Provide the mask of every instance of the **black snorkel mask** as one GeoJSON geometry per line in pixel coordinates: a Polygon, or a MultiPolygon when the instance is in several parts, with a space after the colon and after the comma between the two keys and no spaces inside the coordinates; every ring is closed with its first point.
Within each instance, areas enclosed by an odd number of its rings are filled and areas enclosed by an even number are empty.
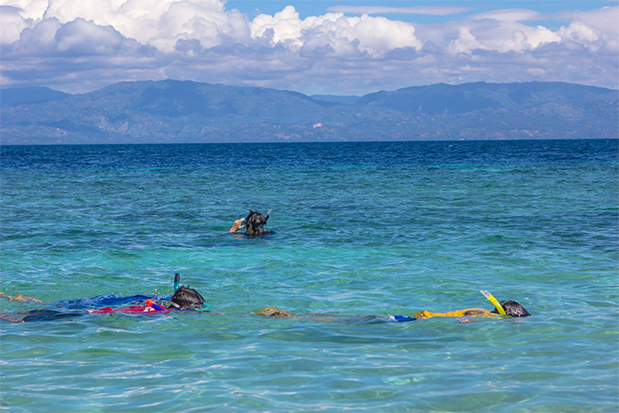
{"type": "Polygon", "coordinates": [[[174,277],[174,283],[173,287],[174,289],[172,297],[169,308],[173,308],[180,311],[204,311],[211,307],[209,304],[205,303],[203,297],[195,290],[185,286],[180,286],[180,274],[176,273],[174,277]],[[180,288],[186,288],[191,290],[200,297],[200,301],[203,303],[199,305],[197,304],[193,304],[189,306],[184,307],[173,301],[172,300],[180,288]]]}

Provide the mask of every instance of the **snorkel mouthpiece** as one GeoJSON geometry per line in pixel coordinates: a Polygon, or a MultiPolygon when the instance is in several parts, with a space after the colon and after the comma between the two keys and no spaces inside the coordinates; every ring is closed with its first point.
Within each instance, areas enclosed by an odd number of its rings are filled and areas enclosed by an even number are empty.
{"type": "Polygon", "coordinates": [[[176,273],[174,279],[174,288],[173,286],[174,291],[172,292],[177,293],[175,292],[179,289],[180,279],[180,274],[178,273],[176,273]]]}
{"type": "Polygon", "coordinates": [[[497,310],[500,315],[506,315],[505,311],[499,302],[494,298],[492,294],[486,290],[480,290],[481,293],[495,306],[497,310]]]}

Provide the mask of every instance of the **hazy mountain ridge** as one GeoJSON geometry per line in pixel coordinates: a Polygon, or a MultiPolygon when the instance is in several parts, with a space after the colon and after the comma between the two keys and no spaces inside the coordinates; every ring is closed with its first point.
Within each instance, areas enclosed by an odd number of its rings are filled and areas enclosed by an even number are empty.
{"type": "Polygon", "coordinates": [[[424,113],[433,114],[446,113],[457,114],[486,109],[504,109],[521,110],[547,103],[574,104],[599,100],[618,93],[609,89],[563,83],[536,82],[503,84],[492,84],[480,82],[454,86],[445,84],[405,88],[390,92],[379,92],[362,97],[358,102],[359,105],[375,104],[407,113],[424,113]]]}
{"type": "MultiPolygon", "coordinates": [[[[1,140],[3,144],[70,143],[143,143],[307,141],[485,139],[619,138],[618,90],[563,83],[536,82],[503,84],[473,83],[458,85],[441,84],[400,89],[392,92],[378,92],[359,97],[314,98],[295,92],[253,87],[239,87],[168,80],[164,81],[123,82],[86,94],[73,95],[46,93],[39,88],[38,92],[50,100],[37,102],[24,95],[9,105],[2,104],[1,140]]],[[[2,98],[17,95],[13,89],[1,90],[2,98]]]]}
{"type": "Polygon", "coordinates": [[[38,87],[25,87],[2,89],[0,95],[0,105],[4,107],[7,106],[14,106],[35,103],[42,103],[62,99],[71,95],[45,87],[38,87]]]}

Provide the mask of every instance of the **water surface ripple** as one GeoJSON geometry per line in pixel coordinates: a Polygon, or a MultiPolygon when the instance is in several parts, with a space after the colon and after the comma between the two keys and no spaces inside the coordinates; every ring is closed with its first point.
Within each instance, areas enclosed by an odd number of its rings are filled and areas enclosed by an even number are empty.
{"type": "MultiPolygon", "coordinates": [[[[48,303],[103,294],[170,294],[174,272],[181,272],[184,282],[200,290],[212,306],[211,313],[178,313],[157,316],[89,315],[69,320],[23,324],[1,323],[1,406],[17,411],[337,411],[560,411],[615,412],[619,405],[619,279],[619,169],[617,140],[560,141],[297,144],[30,146],[1,146],[1,292],[34,296],[48,303]],[[470,323],[438,318],[407,323],[324,322],[301,319],[263,319],[253,313],[270,304],[299,314],[314,312],[357,315],[411,314],[419,310],[444,311],[470,307],[491,307],[478,290],[489,289],[498,299],[516,299],[533,314],[533,318],[470,323]],[[226,233],[233,220],[245,215],[249,209],[274,210],[268,224],[276,233],[260,240],[226,233]]],[[[1,300],[0,311],[9,315],[41,306],[1,300]]]]}

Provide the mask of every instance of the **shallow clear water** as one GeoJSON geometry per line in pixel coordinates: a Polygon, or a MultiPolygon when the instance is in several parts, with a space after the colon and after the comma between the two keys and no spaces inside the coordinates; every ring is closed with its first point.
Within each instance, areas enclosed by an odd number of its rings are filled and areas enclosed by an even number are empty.
{"type": "MultiPolygon", "coordinates": [[[[221,145],[113,145],[103,146],[1,147],[1,292],[34,296],[46,302],[108,294],[170,294],[175,271],[207,298],[212,313],[176,313],[168,315],[89,315],[69,320],[19,324],[1,322],[1,406],[20,411],[125,411],[129,410],[184,411],[343,411],[616,411],[619,405],[619,218],[618,140],[564,141],[221,145]],[[358,315],[411,314],[419,310],[444,311],[473,307],[492,308],[478,290],[489,289],[499,300],[514,299],[524,305],[534,317],[463,324],[456,319],[436,318],[406,323],[329,323],[298,319],[265,319],[252,314],[267,304],[299,313],[316,312],[358,315]],[[256,240],[227,232],[231,224],[250,210],[274,209],[268,225],[276,234],[256,240]]],[[[8,315],[42,306],[0,300],[0,311],[8,315]]]]}

